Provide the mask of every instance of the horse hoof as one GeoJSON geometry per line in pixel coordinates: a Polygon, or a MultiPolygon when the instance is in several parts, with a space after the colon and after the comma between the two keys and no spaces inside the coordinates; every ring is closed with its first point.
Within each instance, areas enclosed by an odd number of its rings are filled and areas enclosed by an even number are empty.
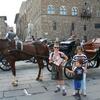
{"type": "Polygon", "coordinates": [[[39,81],[39,78],[36,78],[37,81],[39,81]]]}
{"type": "Polygon", "coordinates": [[[12,84],[14,87],[18,86],[18,82],[16,81],[17,82],[12,82],[12,84]]]}
{"type": "Polygon", "coordinates": [[[36,79],[36,80],[42,82],[44,80],[37,78],[36,79]]]}
{"type": "Polygon", "coordinates": [[[40,79],[38,80],[41,82],[44,80],[40,79]]]}

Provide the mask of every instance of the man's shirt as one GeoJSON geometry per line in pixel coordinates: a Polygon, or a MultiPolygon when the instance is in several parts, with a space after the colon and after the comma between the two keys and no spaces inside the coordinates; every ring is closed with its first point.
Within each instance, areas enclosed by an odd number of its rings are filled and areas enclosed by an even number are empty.
{"type": "Polygon", "coordinates": [[[50,54],[49,59],[50,60],[55,64],[58,66],[62,63],[63,63],[64,59],[61,57],[64,57],[65,54],[63,52],[57,51],[59,52],[54,52],[50,54]]]}

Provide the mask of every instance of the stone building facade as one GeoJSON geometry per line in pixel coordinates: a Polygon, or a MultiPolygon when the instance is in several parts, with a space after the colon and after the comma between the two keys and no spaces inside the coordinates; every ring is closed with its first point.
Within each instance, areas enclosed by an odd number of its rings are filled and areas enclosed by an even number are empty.
{"type": "Polygon", "coordinates": [[[32,25],[32,27],[31,34],[35,36],[36,38],[41,37],[45,37],[51,40],[53,40],[57,37],[61,39],[67,38],[71,35],[76,35],[76,37],[82,39],[83,37],[87,37],[89,40],[89,38],[100,37],[100,0],[27,0],[27,1],[23,3],[20,9],[19,16],[20,16],[20,20],[19,23],[21,27],[20,28],[20,33],[26,35],[28,32],[28,24],[31,23],[32,25]],[[24,10],[22,6],[23,6],[24,4],[24,10]]]}
{"type": "Polygon", "coordinates": [[[27,32],[27,25],[26,12],[26,3],[27,2],[23,1],[20,8],[19,13],[16,14],[14,23],[16,24],[16,33],[20,39],[24,40],[26,36],[27,32]]]}
{"type": "Polygon", "coordinates": [[[8,27],[6,22],[5,21],[7,20],[6,16],[0,16],[0,38],[4,38],[5,34],[8,30],[8,27]]]}

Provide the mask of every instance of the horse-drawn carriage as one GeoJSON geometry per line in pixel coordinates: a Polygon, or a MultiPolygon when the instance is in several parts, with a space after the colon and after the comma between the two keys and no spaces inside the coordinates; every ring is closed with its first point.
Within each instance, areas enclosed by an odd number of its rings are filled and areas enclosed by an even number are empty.
{"type": "MultiPolygon", "coordinates": [[[[43,44],[44,43],[39,43],[35,42],[35,43],[36,44],[32,43],[33,44],[27,43],[23,45],[25,50],[26,51],[22,50],[22,51],[14,49],[15,48],[15,44],[12,42],[8,43],[10,42],[6,40],[0,40],[1,44],[5,43],[5,45],[3,45],[0,47],[0,52],[5,52],[4,51],[4,48],[3,51],[1,49],[2,48],[6,47],[7,51],[9,47],[11,44],[10,51],[11,49],[10,55],[5,57],[6,56],[3,56],[1,62],[2,60],[2,64],[8,68],[7,70],[9,70],[11,68],[15,68],[15,61],[20,60],[26,60],[24,59],[28,60],[33,57],[35,57],[40,67],[39,74],[41,73],[40,71],[43,66],[43,60],[48,58],[49,54],[47,45],[43,44]],[[10,62],[10,66],[9,64],[10,62]]],[[[88,68],[95,68],[99,67],[100,63],[100,38],[96,38],[98,39],[94,39],[85,43],[83,47],[84,51],[87,56],[89,60],[88,66],[90,67],[88,68]]],[[[66,67],[70,69],[72,68],[71,62],[71,58],[72,58],[75,52],[75,49],[77,45],[76,46],[75,41],[71,41],[67,40],[69,41],[64,41],[60,42],[60,50],[66,54],[69,58],[69,59],[65,67],[64,68],[64,73],[67,78],[72,78],[72,75],[66,72],[66,67]]],[[[15,69],[12,69],[13,75],[15,75],[15,69]]],[[[51,70],[48,66],[47,64],[47,66],[48,70],[51,71],[51,70]]],[[[38,80],[40,76],[38,74],[38,80]]],[[[2,68],[4,68],[3,66],[2,68]]]]}
{"type": "MultiPolygon", "coordinates": [[[[100,64],[100,38],[95,38],[97,39],[93,39],[85,43],[84,42],[83,48],[84,52],[86,55],[88,59],[88,68],[98,68],[100,64]]],[[[67,68],[69,68],[71,71],[72,67],[72,59],[70,59],[67,63],[64,69],[64,73],[67,78],[72,78],[73,76],[73,75],[67,72],[66,69],[67,68]]]]}
{"type": "MultiPolygon", "coordinates": [[[[11,67],[5,58],[3,54],[1,54],[0,57],[0,69],[4,71],[8,71],[11,70],[11,67]]],[[[28,62],[37,63],[36,59],[33,57],[25,61],[27,63],[28,62]]],[[[39,41],[45,44],[46,42],[47,44],[47,38],[42,39],[38,40],[39,41]]],[[[28,41],[25,41],[25,43],[30,43],[28,44],[32,43],[32,40],[28,41]]],[[[47,67],[47,69],[48,69],[48,68],[47,67]]]]}

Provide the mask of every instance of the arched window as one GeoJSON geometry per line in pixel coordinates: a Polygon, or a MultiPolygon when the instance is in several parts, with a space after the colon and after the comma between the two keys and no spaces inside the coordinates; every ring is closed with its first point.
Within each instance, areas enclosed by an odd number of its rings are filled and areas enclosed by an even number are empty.
{"type": "Polygon", "coordinates": [[[55,12],[55,7],[52,5],[48,5],[48,14],[54,14],[55,12]]]}
{"type": "Polygon", "coordinates": [[[77,7],[73,7],[72,10],[72,16],[77,16],[78,14],[78,8],[77,7]]]}
{"type": "Polygon", "coordinates": [[[61,6],[60,9],[60,15],[67,15],[67,11],[65,6],[61,6]]]}

